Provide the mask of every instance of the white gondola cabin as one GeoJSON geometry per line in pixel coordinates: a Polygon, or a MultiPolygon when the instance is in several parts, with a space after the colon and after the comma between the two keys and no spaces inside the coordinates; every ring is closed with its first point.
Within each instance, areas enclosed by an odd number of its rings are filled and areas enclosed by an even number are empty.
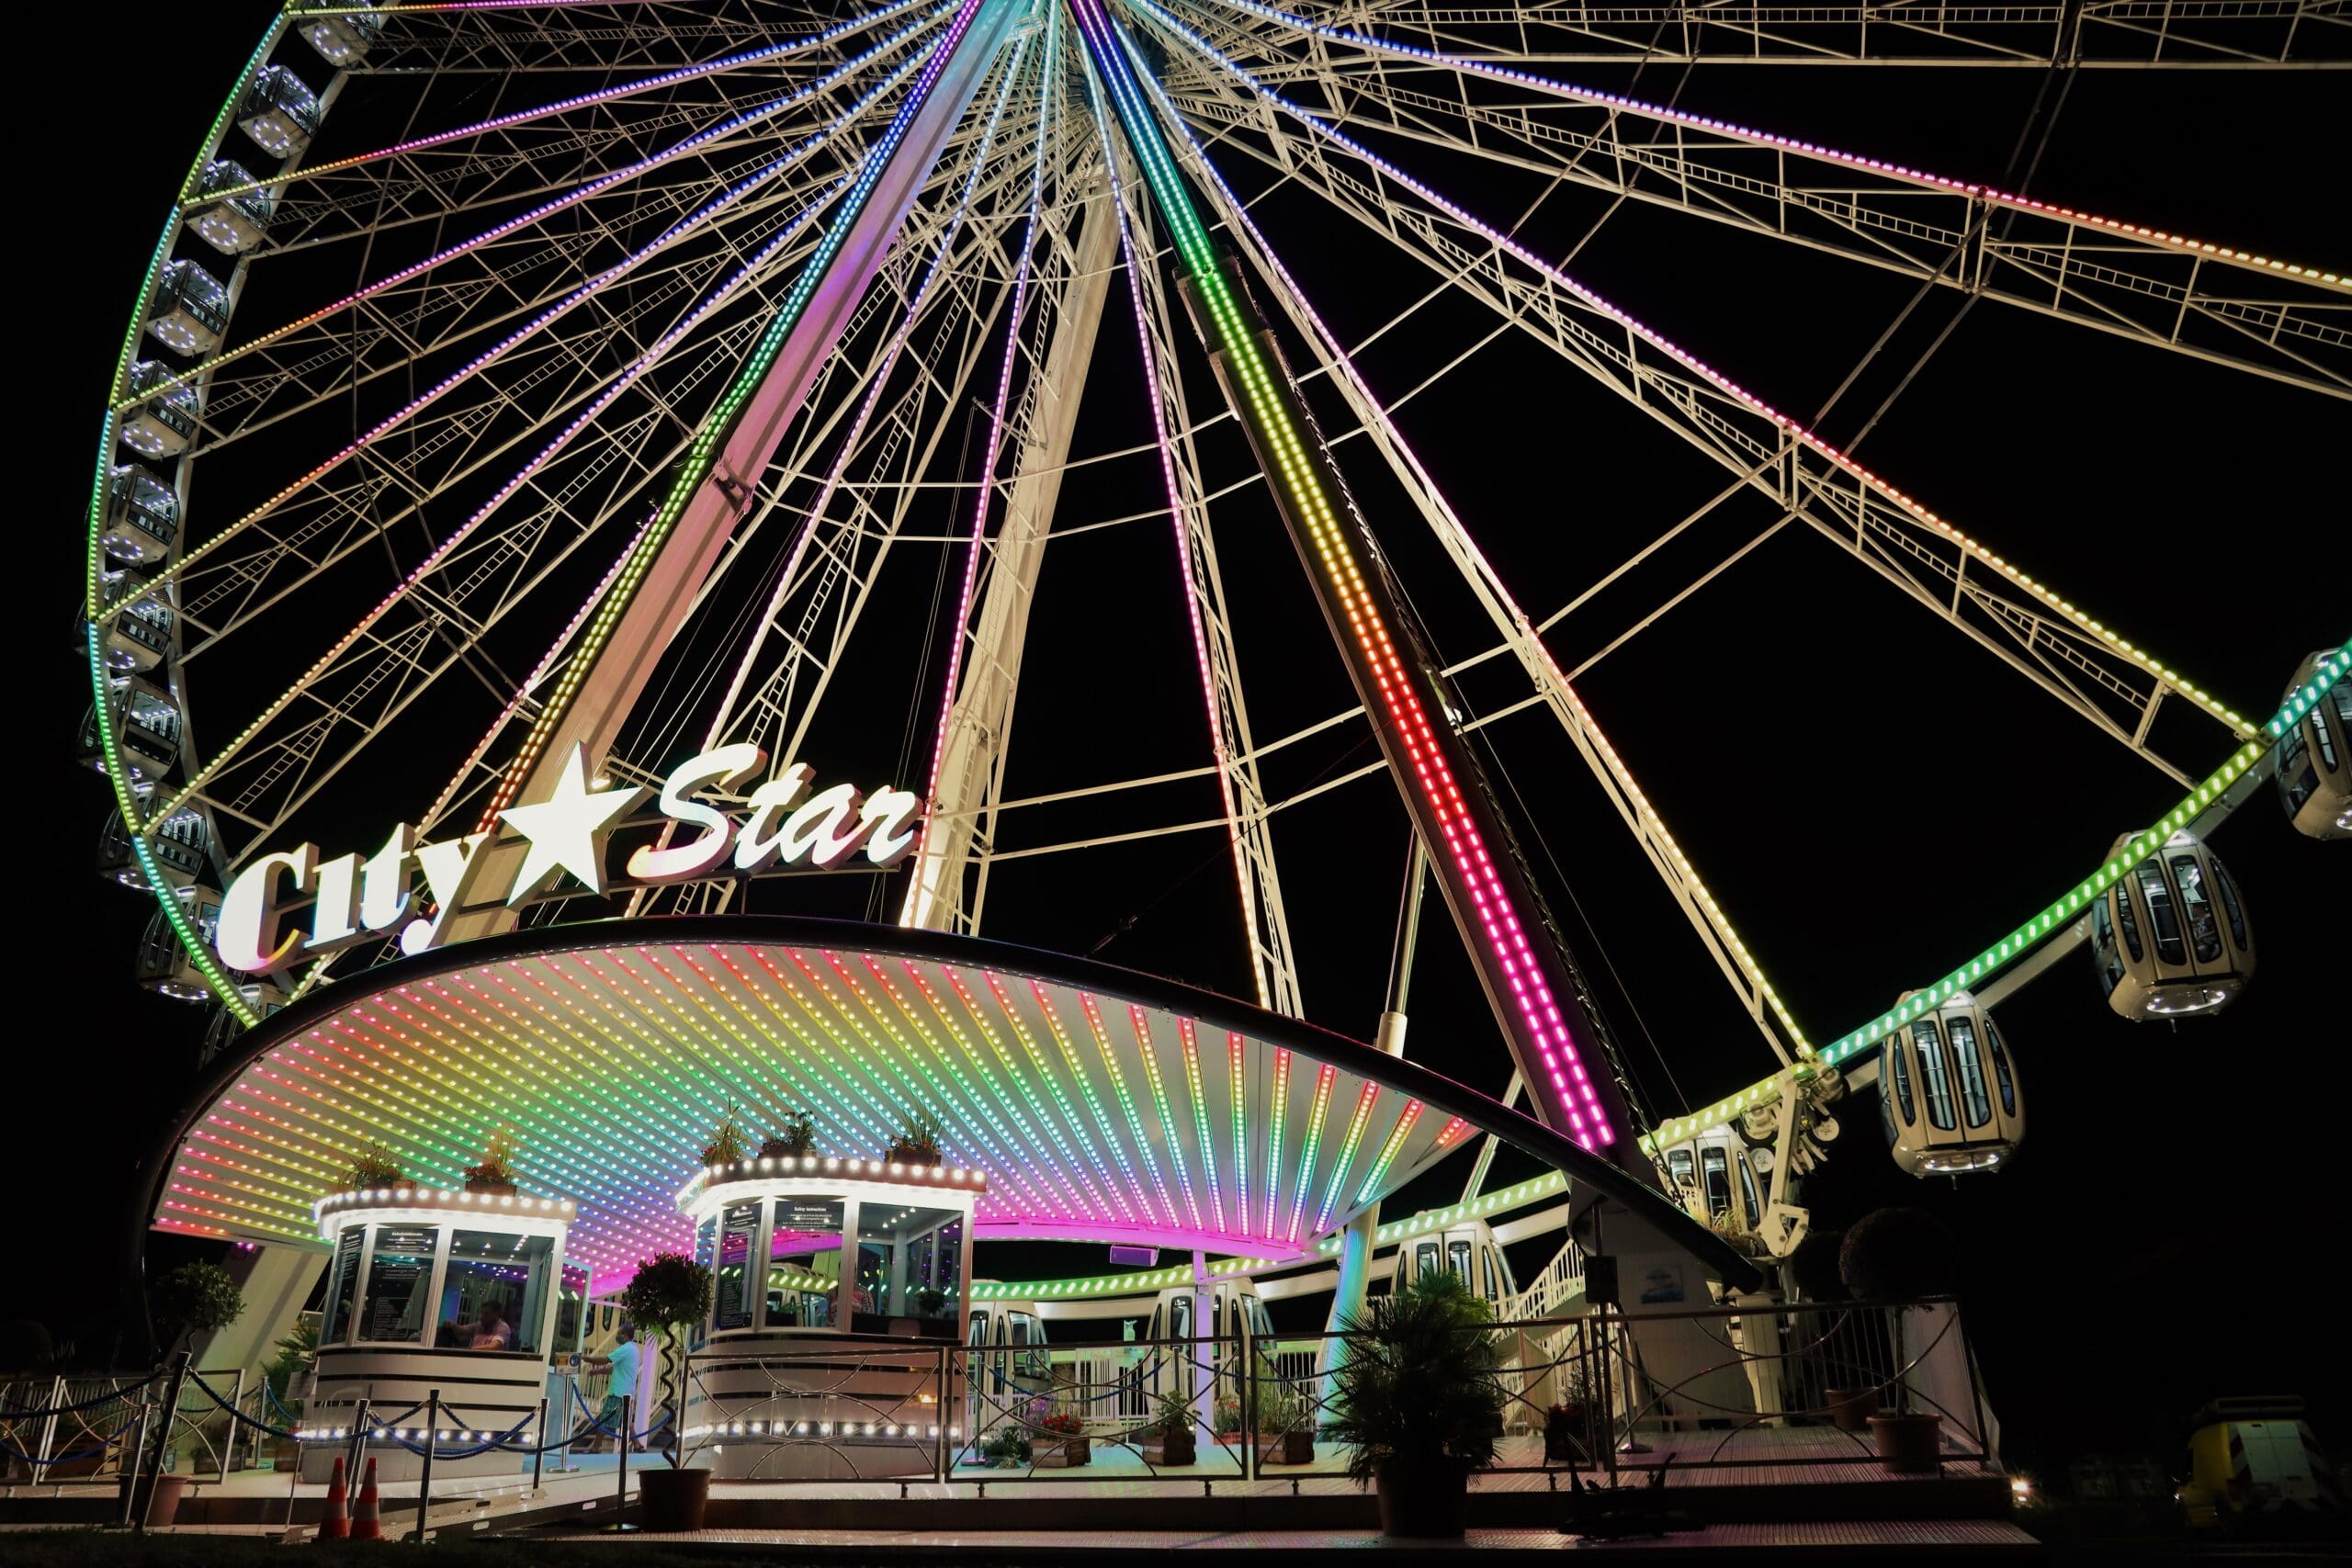
{"type": "Polygon", "coordinates": [[[271,191],[253,187],[254,175],[232,160],[214,160],[207,164],[198,181],[197,198],[187,208],[183,220],[187,227],[223,254],[235,255],[250,251],[261,243],[275,204],[271,191]]]}
{"type": "MultiPolygon", "coordinates": [[[[2318,696],[2302,719],[2283,736],[2276,748],[2275,774],[2282,804],[2292,825],[2302,833],[2322,840],[2352,838],[2352,677],[2346,677],[2318,696]]],[[[2288,696],[2314,679],[2324,649],[2303,660],[2288,689],[2288,696]]]]}
{"type": "MultiPolygon", "coordinates": [[[[139,948],[134,970],[139,986],[174,999],[201,1001],[211,994],[203,973],[178,937],[169,918],[160,908],[150,919],[139,948]]],[[[182,914],[208,950],[215,941],[221,897],[217,890],[198,884],[173,890],[182,914]]]]}
{"type": "Polygon", "coordinates": [[[1882,1039],[1879,1077],[1883,1121],[1896,1165],[1908,1174],[1920,1177],[1996,1170],[2012,1158],[2024,1134],[2024,1103],[2014,1059],[1990,1012],[1964,990],[1882,1039]]]}
{"type": "Polygon", "coordinates": [[[323,60],[336,67],[348,67],[362,60],[381,36],[383,20],[381,13],[363,12],[308,19],[300,25],[301,33],[323,60]]]}
{"type": "MultiPolygon", "coordinates": [[[[199,393],[194,384],[171,384],[175,372],[161,361],[142,360],[131,365],[126,386],[130,405],[120,416],[120,436],[127,446],[148,457],[172,457],[185,450],[196,435],[200,407],[199,393]]],[[[219,319],[225,328],[225,310],[219,319]]]]}
{"type": "Polygon", "coordinates": [[[146,331],[168,347],[187,356],[209,354],[219,348],[228,329],[229,299],[226,287],[193,261],[183,259],[171,262],[163,269],[149,305],[146,331]]]}
{"type": "Polygon", "coordinates": [[[257,73],[238,108],[239,124],[255,143],[281,160],[303,149],[319,128],[323,113],[319,98],[299,76],[283,65],[271,65],[257,73]]]}
{"type": "MultiPolygon", "coordinates": [[[[2251,979],[2256,957],[2253,931],[2239,893],[2217,857],[2194,834],[2183,829],[2115,883],[2090,909],[2091,948],[2099,982],[2113,1010],[2132,1021],[2176,1018],[2215,1010],[2231,1001],[2251,979]]],[[[2115,855],[2132,837],[2126,834],[2109,852],[2115,855]]]]}
{"type": "MultiPolygon", "coordinates": [[[[189,886],[204,875],[209,863],[209,835],[205,818],[198,811],[186,808],[175,813],[149,836],[150,858],[167,886],[189,886]]],[[[120,810],[110,813],[101,836],[97,858],[99,874],[128,887],[144,890],[152,886],[120,810]]]]}
{"type": "Polygon", "coordinates": [[[147,579],[127,570],[102,573],[99,585],[108,606],[102,626],[105,660],[110,671],[120,673],[151,670],[171,653],[175,615],[160,594],[142,594],[147,579]]]}
{"type": "Polygon", "coordinates": [[[78,750],[84,763],[104,773],[109,746],[116,750],[138,793],[144,795],[178,760],[182,730],[178,704],[168,691],[153,681],[141,678],[119,678],[109,682],[109,699],[103,707],[95,705],[85,715],[78,750]]]}
{"type": "Polygon", "coordinates": [[[128,464],[115,468],[109,475],[102,545],[107,555],[117,560],[138,564],[159,563],[168,555],[177,533],[179,511],[175,494],[139,465],[128,464]]]}

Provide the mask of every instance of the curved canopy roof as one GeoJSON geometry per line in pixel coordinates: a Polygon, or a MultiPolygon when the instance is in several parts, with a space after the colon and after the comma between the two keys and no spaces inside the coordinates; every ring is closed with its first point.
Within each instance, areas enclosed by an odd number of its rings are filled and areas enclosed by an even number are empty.
{"type": "Polygon", "coordinates": [[[854,922],[741,915],[605,922],[517,932],[403,960],[321,990],[242,1038],[177,1126],[148,1213],[162,1229],[316,1247],[310,1205],[371,1139],[388,1145],[410,1182],[456,1187],[493,1131],[509,1131],[524,1190],[578,1201],[568,1257],[603,1274],[689,1240],[675,1198],[729,1103],[752,1144],[794,1107],[812,1116],[821,1154],[874,1157],[916,1112],[936,1120],[944,1161],[987,1171],[977,1236],[1085,1239],[1287,1259],[1475,1133],[1490,1131],[1636,1208],[1718,1273],[1739,1280],[1747,1265],[1652,1189],[1491,1099],[1364,1044],[1228,998],[1097,963],[968,937],[854,922]]]}

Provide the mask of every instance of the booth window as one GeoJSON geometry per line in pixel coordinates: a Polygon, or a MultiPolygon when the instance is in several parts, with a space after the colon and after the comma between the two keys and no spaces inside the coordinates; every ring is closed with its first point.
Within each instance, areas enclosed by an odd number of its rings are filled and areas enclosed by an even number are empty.
{"type": "Polygon", "coordinates": [[[937,1233],[937,1248],[933,1266],[933,1283],[953,1302],[960,1298],[960,1269],[965,1221],[959,1215],[940,1227],[937,1233]]]}
{"type": "Polygon", "coordinates": [[[844,1203],[839,1199],[788,1197],[775,1201],[770,1246],[770,1273],[765,1303],[767,1327],[829,1328],[834,1324],[834,1305],[842,1265],[844,1203]]]}
{"type": "Polygon", "coordinates": [[[361,1253],[366,1227],[356,1225],[345,1230],[339,1237],[333,1258],[319,1343],[323,1346],[342,1345],[350,1338],[353,1308],[357,1291],[361,1253]]]}
{"type": "Polygon", "coordinates": [[[1972,1021],[1964,1016],[1956,1016],[1948,1021],[1948,1032],[1959,1080],[1962,1111],[1969,1128],[1983,1128],[1991,1120],[1991,1106],[1972,1021]]]}
{"type": "Polygon", "coordinates": [[[712,1326],[716,1331],[746,1328],[752,1324],[752,1292],[755,1276],[751,1265],[760,1220],[761,1205],[757,1201],[729,1205],[724,1211],[718,1233],[712,1326]]]}
{"type": "MultiPolygon", "coordinates": [[[[481,1344],[479,1336],[469,1347],[536,1353],[541,1349],[538,1338],[554,1250],[551,1237],[461,1229],[453,1232],[448,1260],[441,1290],[440,1324],[456,1326],[460,1337],[467,1326],[480,1325],[484,1305],[494,1305],[507,1326],[503,1346],[481,1344]]],[[[470,1348],[453,1339],[458,1348],[470,1348]]]]}
{"type": "Polygon", "coordinates": [[[377,1228],[373,1258],[368,1274],[359,1337],[369,1342],[419,1342],[423,1334],[439,1235],[437,1226],[384,1225],[377,1228]]]}
{"type": "Polygon", "coordinates": [[[585,1301],[589,1280],[584,1269],[568,1265],[560,1271],[557,1324],[555,1333],[554,1348],[567,1352],[579,1350],[583,1345],[583,1321],[592,1316],[585,1301]]]}

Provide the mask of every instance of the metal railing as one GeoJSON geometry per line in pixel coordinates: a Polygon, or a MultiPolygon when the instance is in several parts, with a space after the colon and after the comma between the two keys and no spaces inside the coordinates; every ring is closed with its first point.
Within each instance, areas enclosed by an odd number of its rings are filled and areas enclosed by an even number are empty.
{"type": "MultiPolygon", "coordinates": [[[[1347,1454],[1326,1435],[1334,1416],[1331,1349],[1349,1334],[1134,1341],[1057,1350],[1050,1379],[1020,1374],[997,1348],[943,1344],[700,1352],[690,1364],[689,1452],[751,1447],[758,1457],[729,1465],[729,1478],[793,1483],[857,1479],[944,1483],[1215,1483],[1341,1474],[1347,1454]]],[[[1939,1417],[1942,1463],[1989,1462],[1986,1422],[1957,1303],[1942,1300],[1898,1303],[1797,1303],[1519,1319],[1464,1330],[1491,1339],[1500,1435],[1487,1473],[1614,1474],[1621,1467],[1675,1471],[1877,1461],[1870,1434],[1851,1428],[1854,1411],[1905,1410],[1939,1417]]]]}

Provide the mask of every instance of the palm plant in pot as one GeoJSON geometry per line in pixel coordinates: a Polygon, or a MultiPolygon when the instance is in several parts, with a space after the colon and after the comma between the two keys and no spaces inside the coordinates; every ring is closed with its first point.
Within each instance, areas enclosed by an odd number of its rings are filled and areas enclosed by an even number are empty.
{"type": "Polygon", "coordinates": [[[1942,1417],[1935,1409],[1914,1410],[1912,1395],[1927,1371],[1922,1364],[1929,1348],[1941,1338],[1949,1308],[1921,1305],[1921,1298],[1948,1295],[1953,1288],[1956,1239],[1940,1219],[1920,1208],[1893,1207],[1867,1213],[1845,1234],[1838,1254],[1839,1273],[1846,1287],[1859,1301],[1891,1303],[1894,1352],[1899,1371],[1883,1391],[1890,1405],[1866,1417],[1881,1459],[1889,1470],[1909,1473],[1933,1473],[1940,1466],[1942,1417]]]}
{"type": "Polygon", "coordinates": [[[815,1145],[815,1131],[812,1118],[807,1111],[797,1109],[788,1109],[775,1130],[763,1141],[759,1149],[760,1156],[767,1158],[785,1157],[798,1158],[813,1154],[815,1145]]]}
{"type": "Polygon", "coordinates": [[[511,1196],[517,1190],[512,1163],[514,1151],[506,1133],[501,1128],[488,1139],[481,1161],[464,1168],[465,1190],[473,1193],[511,1196]]]}
{"type": "Polygon", "coordinates": [[[884,1163],[929,1168],[942,1164],[938,1122],[925,1111],[916,1110],[902,1123],[883,1156],[884,1163]]]}
{"type": "Polygon", "coordinates": [[[701,1151],[705,1166],[718,1166],[733,1164],[745,1158],[746,1149],[735,1105],[731,1100],[726,1106],[712,1139],[701,1151]]]}
{"type": "Polygon", "coordinates": [[[663,1396],[670,1424],[670,1440],[664,1450],[668,1469],[646,1471],[641,1477],[642,1523],[648,1530],[674,1531],[699,1529],[707,1503],[709,1471],[680,1465],[685,1406],[685,1337],[706,1320],[713,1298],[713,1276],[710,1269],[679,1253],[662,1253],[639,1266],[636,1275],[617,1299],[622,1313],[642,1331],[656,1335],[662,1342],[663,1396]]]}
{"type": "Polygon", "coordinates": [[[1349,1448],[1348,1476],[1359,1484],[1376,1483],[1384,1535],[1398,1537],[1460,1537],[1465,1529],[1469,1473],[1492,1461],[1502,1432],[1507,1396],[1497,1375],[1501,1362],[1487,1304],[1451,1272],[1432,1272],[1374,1302],[1340,1325],[1349,1337],[1347,1357],[1333,1374],[1332,1411],[1324,1429],[1349,1448]]]}
{"type": "Polygon", "coordinates": [[[1197,1418],[1189,1400],[1176,1393],[1161,1393],[1150,1421],[1139,1430],[1141,1456],[1148,1464],[1157,1468],[1194,1465],[1197,1461],[1197,1418]]]}
{"type": "Polygon", "coordinates": [[[394,1187],[401,1181],[402,1175],[397,1160],[389,1148],[380,1142],[371,1140],[359,1146],[337,1179],[337,1189],[349,1190],[394,1187]]]}

